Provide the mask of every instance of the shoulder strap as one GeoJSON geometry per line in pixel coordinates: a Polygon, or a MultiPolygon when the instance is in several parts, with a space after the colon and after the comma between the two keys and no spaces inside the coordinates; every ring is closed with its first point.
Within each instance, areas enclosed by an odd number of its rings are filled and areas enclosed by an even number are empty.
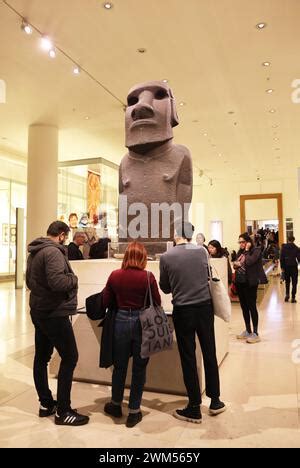
{"type": "Polygon", "coordinates": [[[153,305],[153,300],[151,288],[150,281],[150,273],[151,272],[147,271],[147,288],[144,301],[144,308],[146,308],[148,296],[149,296],[150,304],[152,307],[153,305]]]}

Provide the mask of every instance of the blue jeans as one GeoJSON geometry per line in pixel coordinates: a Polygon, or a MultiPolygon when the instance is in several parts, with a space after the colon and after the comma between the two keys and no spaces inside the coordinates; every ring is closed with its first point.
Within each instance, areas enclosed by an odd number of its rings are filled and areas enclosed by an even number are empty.
{"type": "Polygon", "coordinates": [[[132,378],[130,390],[129,409],[135,412],[139,410],[141,403],[144,386],[146,379],[146,369],[149,359],[144,359],[140,356],[142,337],[142,332],[139,318],[140,310],[134,310],[128,311],[122,310],[118,310],[115,320],[114,341],[114,368],[112,378],[112,401],[117,404],[121,404],[123,400],[128,364],[130,356],[133,356],[132,374],[132,378]]]}

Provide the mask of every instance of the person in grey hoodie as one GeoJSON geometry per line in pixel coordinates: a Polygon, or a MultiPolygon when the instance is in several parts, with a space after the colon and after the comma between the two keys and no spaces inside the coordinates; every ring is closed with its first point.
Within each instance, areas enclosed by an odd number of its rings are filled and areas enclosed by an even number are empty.
{"type": "Polygon", "coordinates": [[[46,417],[55,413],[55,424],[61,425],[78,426],[88,423],[89,417],[78,413],[71,408],[71,402],[70,398],[73,374],[78,358],[78,353],[74,333],[70,320],[70,316],[76,314],[77,306],[77,298],[78,280],[71,268],[64,245],[69,233],[70,229],[66,224],[60,221],[55,221],[48,228],[46,238],[42,237],[35,240],[29,244],[28,249],[29,254],[27,262],[26,283],[31,292],[29,301],[31,318],[35,328],[35,353],[33,373],[35,385],[40,401],[39,417],[46,417]],[[55,347],[61,358],[57,387],[57,402],[53,398],[48,382],[47,366],[55,347]]]}
{"type": "Polygon", "coordinates": [[[177,409],[173,415],[178,419],[200,424],[202,420],[200,405],[202,400],[195,353],[196,345],[195,339],[197,334],[201,346],[205,371],[206,391],[207,396],[211,398],[209,413],[214,416],[226,410],[225,404],[219,399],[220,393],[219,374],[216,354],[214,324],[214,315],[208,281],[208,256],[206,248],[189,243],[193,236],[194,227],[188,221],[176,226],[175,231],[175,246],[160,257],[160,287],[165,294],[173,293],[173,319],[176,335],[178,348],[180,355],[184,381],[189,399],[187,407],[183,409],[177,409]]]}

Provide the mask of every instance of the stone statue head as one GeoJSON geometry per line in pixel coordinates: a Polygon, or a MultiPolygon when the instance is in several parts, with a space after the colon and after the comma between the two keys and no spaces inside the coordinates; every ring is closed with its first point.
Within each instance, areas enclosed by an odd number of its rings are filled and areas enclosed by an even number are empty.
{"type": "Polygon", "coordinates": [[[136,152],[145,153],[149,150],[173,138],[173,127],[179,124],[174,98],[171,90],[167,84],[161,81],[151,81],[136,85],[130,89],[127,99],[127,105],[125,117],[126,137],[126,147],[136,152]]]}

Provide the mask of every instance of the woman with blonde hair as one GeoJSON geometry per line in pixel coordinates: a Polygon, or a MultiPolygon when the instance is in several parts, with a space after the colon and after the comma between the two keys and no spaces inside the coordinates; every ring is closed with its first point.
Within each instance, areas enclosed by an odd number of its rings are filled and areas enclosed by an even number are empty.
{"type": "MultiPolygon", "coordinates": [[[[141,310],[144,306],[145,299],[148,288],[148,274],[145,269],[147,264],[147,252],[142,243],[132,242],[127,246],[121,269],[113,271],[109,277],[105,289],[103,298],[104,308],[115,302],[117,311],[115,321],[113,344],[113,362],[114,366],[112,378],[112,400],[105,405],[104,410],[106,414],[118,418],[122,417],[122,405],[129,358],[133,356],[132,375],[129,403],[129,413],[126,424],[127,427],[133,427],[142,420],[142,414],[140,408],[144,386],[146,379],[146,368],[149,360],[140,357],[142,338],[142,332],[139,317],[141,310]]],[[[148,273],[153,300],[158,305],[162,304],[154,274],[148,273]]]]}

